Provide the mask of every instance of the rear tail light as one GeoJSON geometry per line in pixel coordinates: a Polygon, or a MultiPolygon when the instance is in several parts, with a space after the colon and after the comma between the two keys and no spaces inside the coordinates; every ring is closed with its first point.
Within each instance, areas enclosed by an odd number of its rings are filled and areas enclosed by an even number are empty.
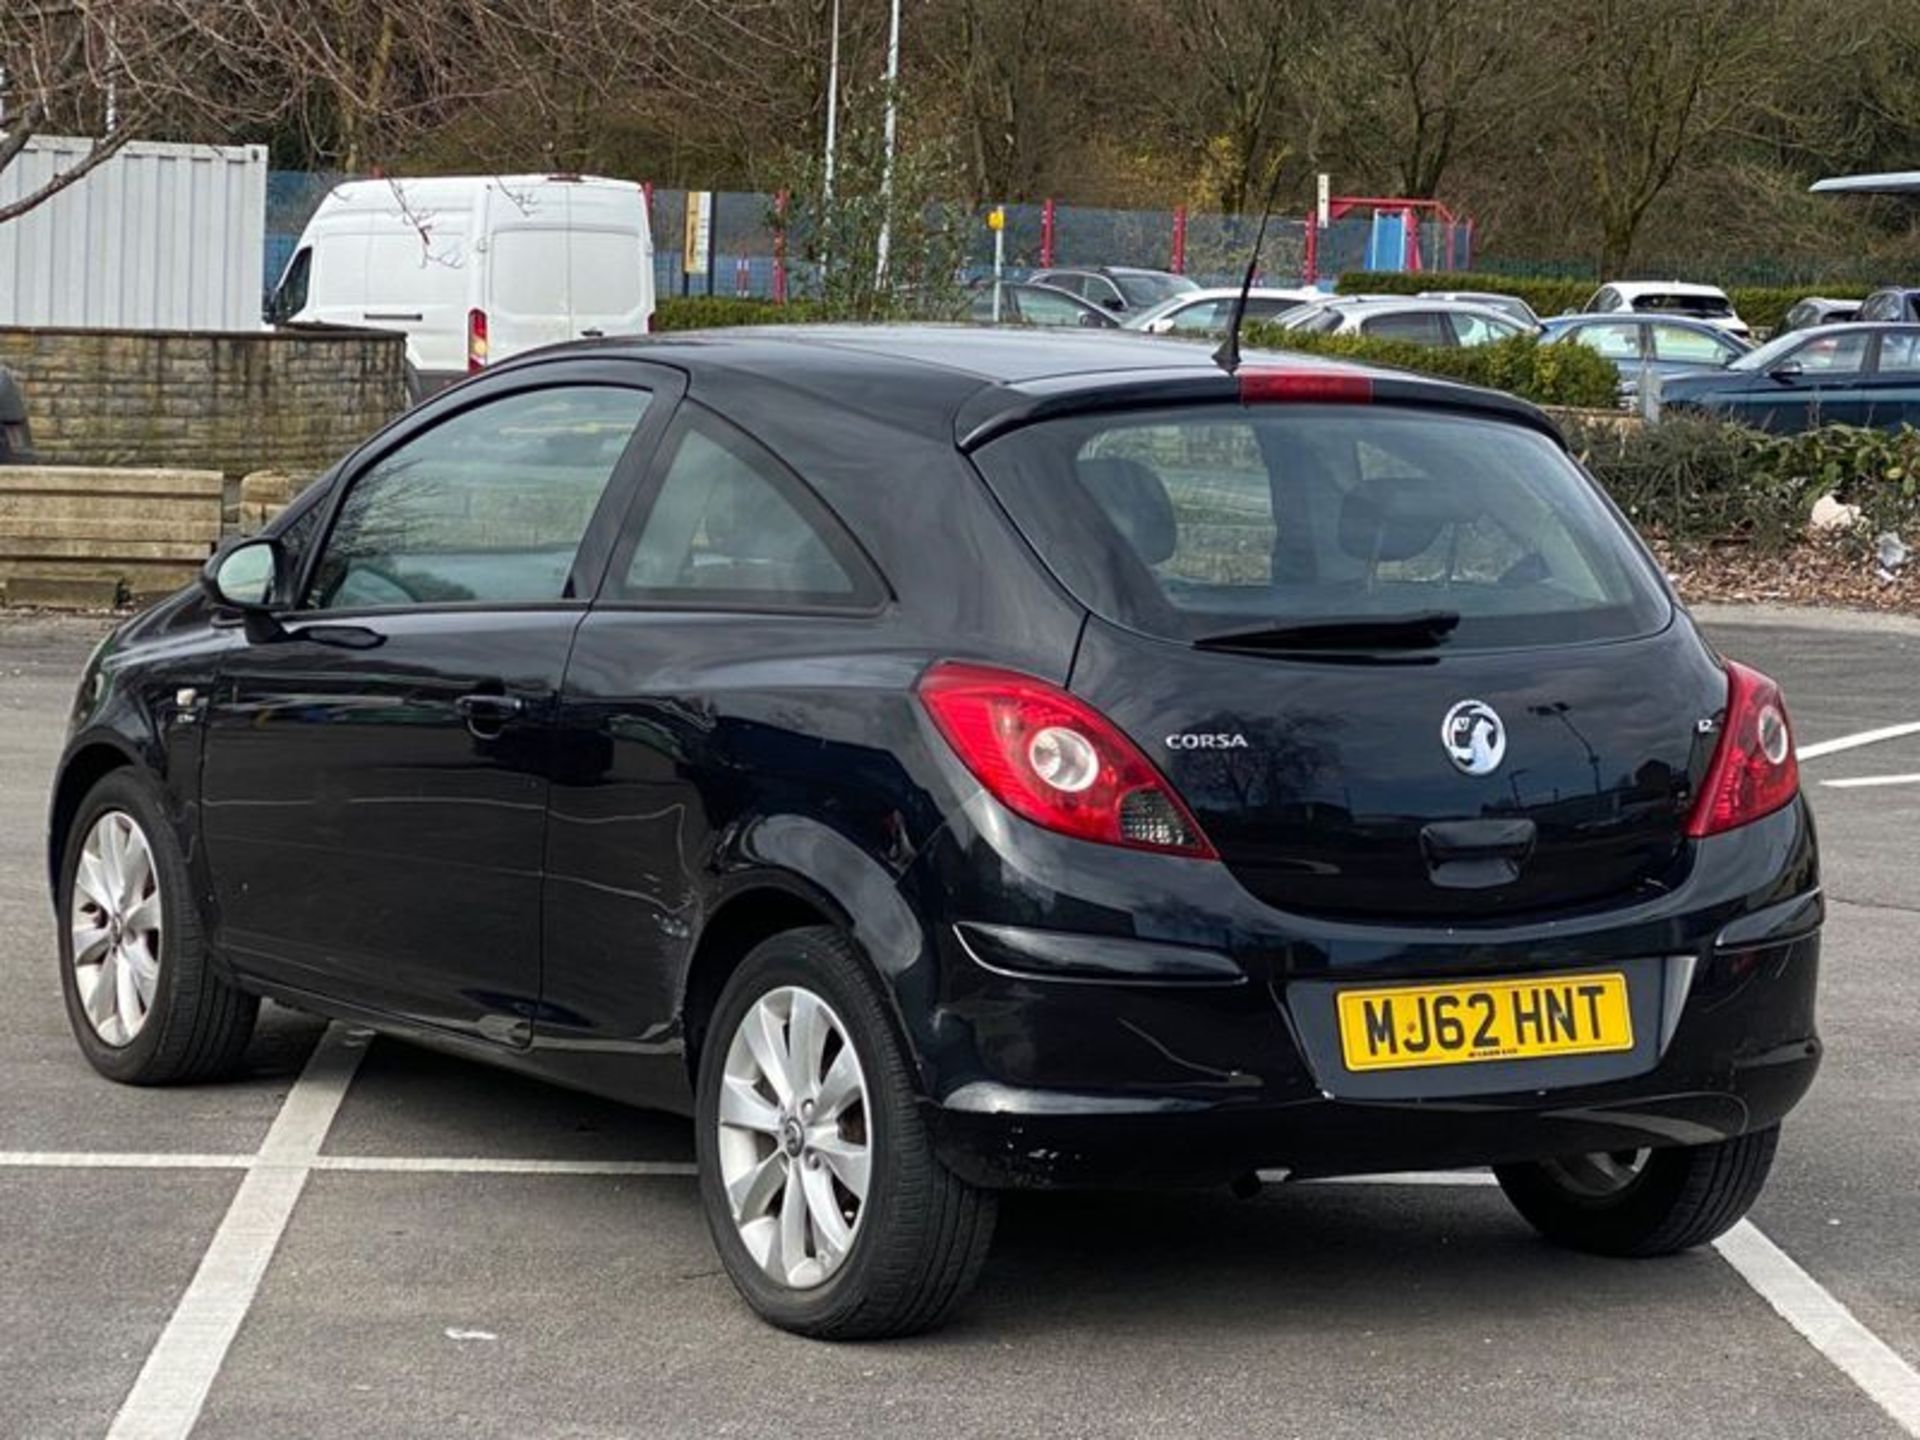
{"type": "Polygon", "coordinates": [[[1104,715],[1062,689],[1028,675],[981,666],[946,661],[924,674],[917,689],[937,727],[970,771],[1001,804],[1043,828],[1082,839],[1119,846],[1211,859],[1218,857],[1190,812],[1153,764],[1104,715]]]}
{"type": "Polygon", "coordinates": [[[488,337],[488,319],[485,311],[476,308],[469,310],[467,332],[467,368],[469,373],[475,373],[484,368],[488,361],[489,348],[488,337]]]}
{"type": "Polygon", "coordinates": [[[1799,779],[1791,727],[1778,685],[1764,674],[1734,662],[1726,662],[1728,698],[1721,736],[1685,829],[1689,838],[1705,838],[1757,820],[1786,806],[1799,791],[1799,779]]]}
{"type": "Polygon", "coordinates": [[[1366,375],[1324,370],[1299,370],[1243,368],[1236,373],[1242,403],[1288,402],[1303,403],[1369,403],[1373,397],[1373,381],[1366,375]]]}

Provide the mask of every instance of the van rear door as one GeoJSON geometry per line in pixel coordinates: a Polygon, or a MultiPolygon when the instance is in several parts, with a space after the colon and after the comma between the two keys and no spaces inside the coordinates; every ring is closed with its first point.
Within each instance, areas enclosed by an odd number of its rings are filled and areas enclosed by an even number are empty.
{"type": "Polygon", "coordinates": [[[645,198],[637,186],[584,183],[573,189],[569,199],[571,221],[567,247],[573,337],[645,334],[654,305],[653,257],[645,198]]]}
{"type": "Polygon", "coordinates": [[[569,185],[546,183],[521,186],[508,182],[489,187],[483,203],[488,243],[484,310],[487,316],[489,362],[496,363],[528,350],[572,339],[568,273],[569,185]]]}

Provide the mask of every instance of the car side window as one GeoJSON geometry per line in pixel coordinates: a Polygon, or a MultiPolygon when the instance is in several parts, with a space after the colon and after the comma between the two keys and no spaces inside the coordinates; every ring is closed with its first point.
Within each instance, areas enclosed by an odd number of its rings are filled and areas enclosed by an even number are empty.
{"type": "Polygon", "coordinates": [[[608,600],[727,608],[871,608],[884,598],[884,588],[850,537],[823,504],[763,447],[717,417],[689,405],[677,422],[678,434],[667,443],[670,457],[656,495],[626,542],[616,550],[608,600]]]}
{"type": "Polygon", "coordinates": [[[1871,336],[1870,331],[1824,335],[1811,340],[1785,358],[1798,364],[1805,374],[1858,372],[1864,368],[1867,346],[1871,336]]]}
{"type": "Polygon", "coordinates": [[[1655,359],[1712,365],[1724,364],[1733,357],[1733,351],[1715,336],[1682,326],[1669,324],[1657,324],[1650,327],[1655,359]]]}
{"type": "Polygon", "coordinates": [[[1610,287],[1603,287],[1590,299],[1586,307],[1589,312],[1610,312],[1619,307],[1619,295],[1610,287]]]}
{"type": "Polygon", "coordinates": [[[388,453],[357,477],[342,503],[306,590],[304,609],[332,609],[486,602],[501,604],[553,602],[567,598],[576,552],[603,493],[650,400],[649,392],[634,388],[582,385],[518,392],[461,411],[388,453]]]}
{"type": "Polygon", "coordinates": [[[1641,352],[1639,327],[1631,324],[1597,324],[1580,326],[1572,331],[1571,337],[1575,342],[1592,350],[1611,361],[1639,361],[1641,352]]]}
{"type": "Polygon", "coordinates": [[[1920,331],[1897,331],[1882,333],[1878,364],[1880,372],[1905,373],[1920,372],[1920,331]]]}
{"type": "Polygon", "coordinates": [[[1443,324],[1443,318],[1438,312],[1422,311],[1408,311],[1370,317],[1363,321],[1361,327],[1363,333],[1375,338],[1398,340],[1430,347],[1440,347],[1451,343],[1443,324]]]}
{"type": "Polygon", "coordinates": [[[1083,308],[1063,296],[1050,294],[1038,289],[1028,289],[1020,295],[1018,307],[1020,320],[1028,324],[1046,326],[1079,326],[1082,320],[1083,308]]]}
{"type": "MultiPolygon", "coordinates": [[[[1223,327],[1231,311],[1232,302],[1215,299],[1197,302],[1175,312],[1170,318],[1170,329],[1176,333],[1189,334],[1204,334],[1223,327]]],[[[1249,300],[1247,310],[1247,319],[1264,318],[1258,302],[1249,300]]]]}
{"type": "Polygon", "coordinates": [[[1488,316],[1482,316],[1462,311],[1447,314],[1459,346],[1474,347],[1509,338],[1517,332],[1517,328],[1488,316]]]}
{"type": "Polygon", "coordinates": [[[1891,295],[1886,292],[1876,292],[1868,297],[1859,310],[1857,318],[1863,321],[1872,321],[1892,318],[1891,295]]]}

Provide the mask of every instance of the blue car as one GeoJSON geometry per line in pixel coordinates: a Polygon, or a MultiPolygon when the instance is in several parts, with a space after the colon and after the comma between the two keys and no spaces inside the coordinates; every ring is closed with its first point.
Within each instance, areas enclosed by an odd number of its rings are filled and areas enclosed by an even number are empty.
{"type": "Polygon", "coordinates": [[[1722,371],[1679,375],[1657,381],[1652,413],[1709,412],[1772,432],[1793,433],[1829,423],[1888,428],[1920,423],[1920,324],[1882,324],[1851,322],[1788,333],[1738,359],[1722,371]]]}
{"type": "Polygon", "coordinates": [[[1645,374],[1661,377],[1724,368],[1751,350],[1751,344],[1708,322],[1673,316],[1592,314],[1555,317],[1544,322],[1543,340],[1549,343],[1578,343],[1614,363],[1620,374],[1622,404],[1634,405],[1645,374]]]}

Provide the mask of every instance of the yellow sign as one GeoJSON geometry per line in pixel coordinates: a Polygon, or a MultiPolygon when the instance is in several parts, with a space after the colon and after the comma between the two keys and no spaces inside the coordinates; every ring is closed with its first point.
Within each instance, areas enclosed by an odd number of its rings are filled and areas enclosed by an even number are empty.
{"type": "Polygon", "coordinates": [[[998,232],[1004,229],[1005,223],[1005,213],[1003,207],[997,206],[987,215],[987,225],[990,230],[998,232]]]}
{"type": "Polygon", "coordinates": [[[1343,991],[1336,997],[1344,1063],[1354,1071],[1406,1068],[1631,1050],[1634,1042],[1625,976],[1617,972],[1427,986],[1413,986],[1343,991]]]}
{"type": "Polygon", "coordinates": [[[713,192],[689,191],[686,196],[683,242],[683,273],[690,276],[706,274],[708,268],[713,208],[713,192]]]}

